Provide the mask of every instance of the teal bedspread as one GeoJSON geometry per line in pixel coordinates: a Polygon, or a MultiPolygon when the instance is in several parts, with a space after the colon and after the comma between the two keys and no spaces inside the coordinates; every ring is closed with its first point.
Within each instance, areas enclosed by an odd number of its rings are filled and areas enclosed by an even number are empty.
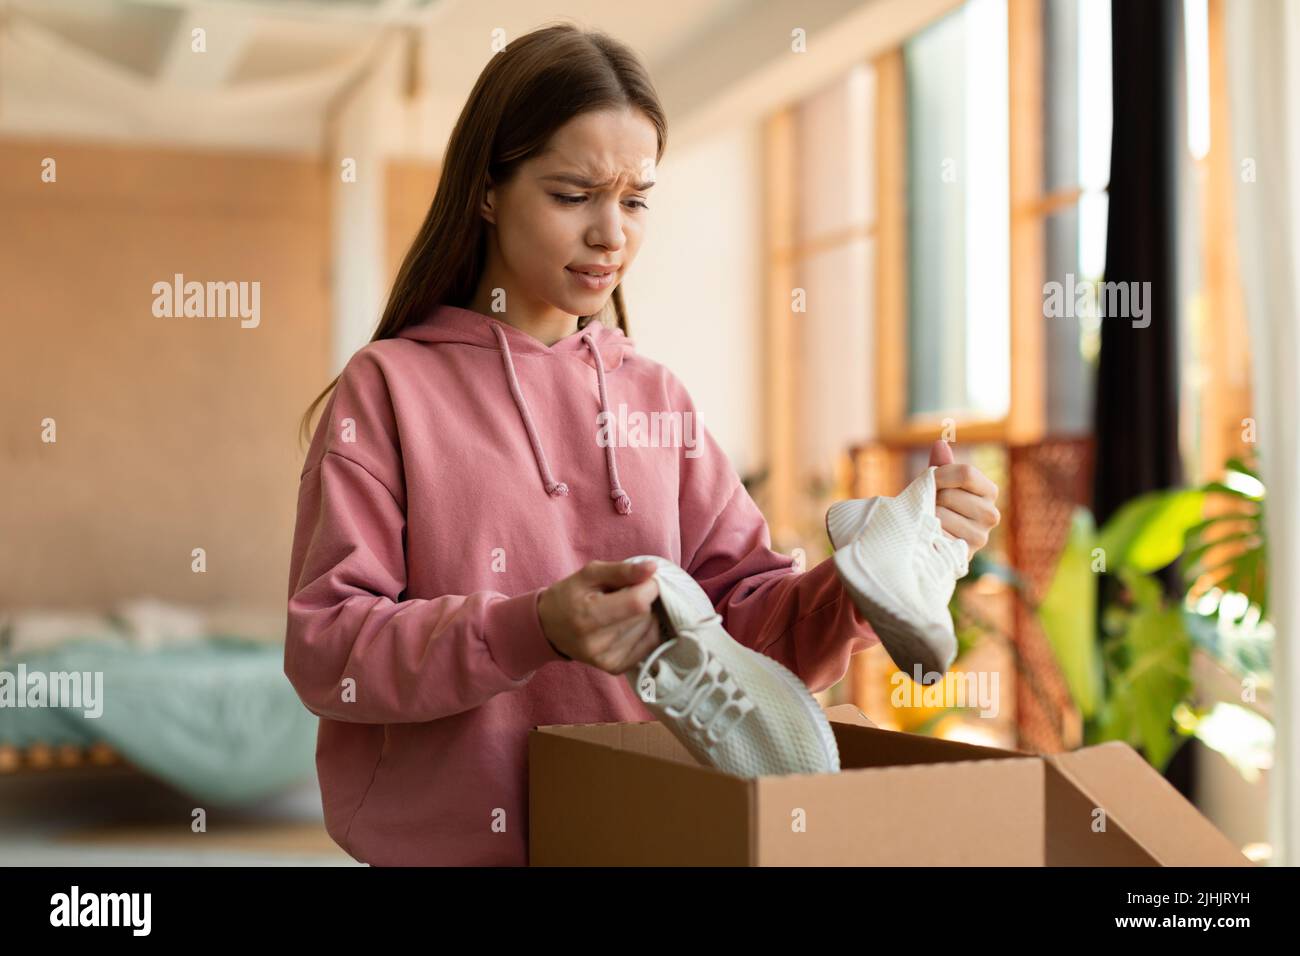
{"type": "Polygon", "coordinates": [[[230,805],[262,799],[312,778],[318,718],[304,707],[283,672],[283,646],[228,637],[210,637],[201,642],[144,651],[124,641],[78,641],[37,655],[0,660],[0,669],[18,677],[20,662],[29,673],[102,673],[102,715],[88,718],[83,708],[0,706],[0,743],[26,745],[34,742],[88,744],[104,740],[131,763],[201,801],[230,805]]]}

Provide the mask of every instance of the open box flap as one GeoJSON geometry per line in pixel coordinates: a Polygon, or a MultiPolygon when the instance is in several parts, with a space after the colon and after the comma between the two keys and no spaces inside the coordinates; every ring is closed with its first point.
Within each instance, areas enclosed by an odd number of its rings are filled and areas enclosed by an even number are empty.
{"type": "Polygon", "coordinates": [[[1067,753],[1044,755],[1045,759],[1096,806],[1104,809],[1106,816],[1117,823],[1161,864],[1167,866],[1252,865],[1248,859],[1163,777],[1130,746],[1117,740],[1067,753]]]}
{"type": "Polygon", "coordinates": [[[859,709],[855,705],[846,703],[825,708],[825,712],[828,718],[834,722],[849,723],[867,727],[876,728],[877,726],[859,709]]]}

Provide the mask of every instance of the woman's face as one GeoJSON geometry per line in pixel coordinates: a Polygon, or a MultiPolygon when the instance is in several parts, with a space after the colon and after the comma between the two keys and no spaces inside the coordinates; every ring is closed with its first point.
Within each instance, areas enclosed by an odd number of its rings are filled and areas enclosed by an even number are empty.
{"type": "Polygon", "coordinates": [[[489,187],[482,215],[496,227],[490,230],[488,261],[480,288],[504,288],[511,317],[541,323],[598,313],[631,266],[643,239],[648,219],[648,191],[653,184],[658,141],[654,126],[641,112],[631,109],[591,111],[574,117],[553,135],[546,149],[518,166],[510,181],[489,187]],[[608,272],[603,278],[583,277],[582,272],[608,272]]]}

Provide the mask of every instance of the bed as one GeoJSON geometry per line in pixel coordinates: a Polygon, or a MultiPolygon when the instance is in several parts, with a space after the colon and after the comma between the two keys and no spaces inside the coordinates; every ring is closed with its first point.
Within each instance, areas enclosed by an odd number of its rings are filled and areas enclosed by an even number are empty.
{"type": "Polygon", "coordinates": [[[290,789],[313,777],[317,718],[305,709],[283,672],[283,644],[266,636],[232,633],[205,616],[185,628],[143,625],[149,615],[108,619],[97,628],[66,629],[52,640],[30,617],[9,623],[0,644],[0,773],[55,771],[61,768],[128,764],[162,780],[205,804],[228,805],[253,802],[290,789]],[[56,706],[48,695],[44,706],[24,706],[37,701],[33,687],[55,675],[77,674],[86,685],[77,707],[56,706]]]}

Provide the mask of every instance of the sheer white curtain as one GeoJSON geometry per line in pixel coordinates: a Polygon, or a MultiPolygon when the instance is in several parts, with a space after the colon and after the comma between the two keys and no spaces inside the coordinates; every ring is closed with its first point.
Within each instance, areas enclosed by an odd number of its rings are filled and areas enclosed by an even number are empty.
{"type": "Polygon", "coordinates": [[[1261,468],[1267,490],[1270,590],[1277,644],[1273,659],[1276,747],[1270,798],[1273,864],[1300,865],[1300,715],[1295,694],[1300,690],[1300,611],[1295,598],[1300,580],[1300,509],[1295,482],[1300,472],[1300,431],[1295,420],[1300,396],[1300,274],[1300,4],[1284,0],[1255,0],[1224,5],[1234,152],[1238,167],[1237,203],[1240,264],[1250,335],[1261,468]]]}
{"type": "MultiPolygon", "coordinates": [[[[874,146],[875,74],[870,66],[860,63],[834,82],[801,101],[797,108],[797,156],[796,283],[806,294],[806,312],[793,314],[800,372],[797,411],[801,487],[816,479],[833,480],[837,458],[850,446],[872,437],[873,405],[872,329],[874,276],[875,156],[874,146]]],[[[827,502],[813,501],[808,506],[820,518],[827,502]]]]}

